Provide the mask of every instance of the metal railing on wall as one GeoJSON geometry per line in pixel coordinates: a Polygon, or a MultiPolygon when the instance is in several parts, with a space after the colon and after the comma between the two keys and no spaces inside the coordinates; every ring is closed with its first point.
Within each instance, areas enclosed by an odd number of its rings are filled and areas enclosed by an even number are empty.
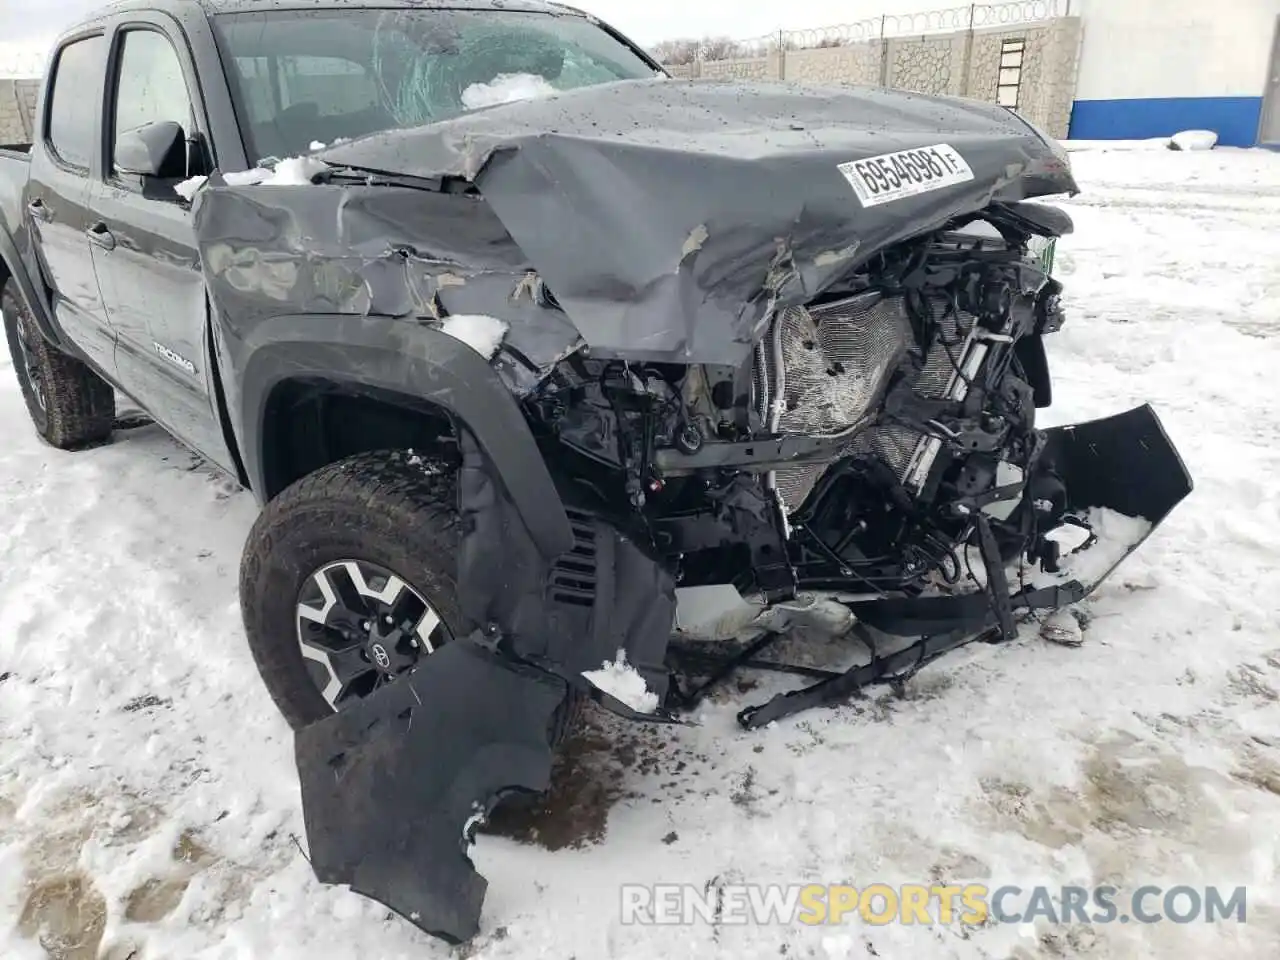
{"type": "Polygon", "coordinates": [[[697,61],[708,62],[766,56],[789,51],[851,46],[863,43],[936,34],[971,32],[1047,21],[1071,15],[1072,0],[1006,0],[996,3],[980,3],[907,13],[889,13],[849,23],[795,30],[781,29],[773,33],[746,39],[714,38],[669,40],[655,46],[653,51],[664,64],[680,66],[697,61]]]}

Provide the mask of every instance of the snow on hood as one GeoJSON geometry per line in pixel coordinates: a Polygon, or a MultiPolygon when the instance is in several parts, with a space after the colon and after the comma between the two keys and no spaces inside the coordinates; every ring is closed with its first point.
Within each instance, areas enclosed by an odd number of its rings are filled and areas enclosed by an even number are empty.
{"type": "MultiPolygon", "coordinates": [[[[230,186],[263,185],[312,185],[315,177],[329,169],[328,163],[309,157],[291,157],[277,162],[273,168],[259,167],[248,170],[223,173],[221,178],[230,186]]],[[[191,201],[208,180],[207,176],[195,176],[176,184],[173,190],[186,200],[191,201]]]]}
{"type": "Polygon", "coordinates": [[[248,171],[227,173],[222,176],[229,185],[311,185],[315,177],[330,168],[323,161],[310,157],[290,157],[279,161],[271,168],[260,167],[248,171]]]}
{"type": "Polygon", "coordinates": [[[557,89],[541,76],[530,74],[499,74],[492,82],[472,84],[462,91],[461,98],[464,106],[471,110],[502,104],[548,96],[556,93],[557,89]]]}
{"type": "Polygon", "coordinates": [[[442,332],[466,344],[486,359],[491,359],[501,344],[509,328],[506,322],[489,316],[479,315],[455,315],[446,319],[441,328],[442,332]]]}

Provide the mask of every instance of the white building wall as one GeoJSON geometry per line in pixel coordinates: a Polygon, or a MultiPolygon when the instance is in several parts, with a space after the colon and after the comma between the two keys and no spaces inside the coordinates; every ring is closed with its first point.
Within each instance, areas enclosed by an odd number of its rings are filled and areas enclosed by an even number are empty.
{"type": "Polygon", "coordinates": [[[1198,127],[1218,130],[1222,143],[1251,146],[1256,140],[1274,33],[1280,12],[1280,0],[1073,0],[1072,10],[1081,14],[1085,26],[1071,136],[1088,139],[1131,138],[1166,135],[1181,129],[1198,127]]]}

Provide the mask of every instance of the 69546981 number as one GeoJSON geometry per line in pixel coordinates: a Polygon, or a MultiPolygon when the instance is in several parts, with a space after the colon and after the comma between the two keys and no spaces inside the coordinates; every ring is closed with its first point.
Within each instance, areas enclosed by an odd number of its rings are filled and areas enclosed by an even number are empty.
{"type": "Polygon", "coordinates": [[[841,164],[837,167],[851,185],[863,207],[870,207],[973,180],[973,172],[961,154],[947,143],[934,146],[905,150],[841,164]]]}

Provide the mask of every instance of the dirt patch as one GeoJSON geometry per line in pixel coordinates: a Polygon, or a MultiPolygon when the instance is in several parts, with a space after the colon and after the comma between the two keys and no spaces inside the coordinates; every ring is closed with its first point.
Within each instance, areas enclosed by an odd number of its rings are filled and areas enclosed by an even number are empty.
{"type": "Polygon", "coordinates": [[[605,833],[609,811],[624,794],[621,775],[629,760],[634,761],[636,744],[624,740],[616,745],[599,711],[589,710],[577,727],[560,747],[553,766],[549,793],[535,798],[520,797],[510,800],[495,810],[484,832],[542,846],[552,851],[583,846],[601,840],[605,833]]]}
{"type": "Polygon", "coordinates": [[[1228,690],[1238,700],[1260,700],[1268,702],[1274,702],[1280,699],[1280,693],[1269,683],[1266,672],[1257,666],[1245,663],[1240,665],[1228,675],[1228,690]]]}
{"type": "Polygon", "coordinates": [[[937,859],[929,869],[929,877],[935,883],[946,885],[965,881],[982,880],[991,878],[991,868],[986,862],[973,855],[949,846],[944,846],[939,850],[937,859]]]}
{"type": "Polygon", "coordinates": [[[131,892],[126,899],[124,909],[126,919],[139,923],[155,923],[161,921],[177,909],[193,877],[208,866],[217,861],[217,857],[201,843],[192,831],[187,830],[180,835],[171,851],[171,856],[174,862],[174,873],[167,877],[153,877],[131,892]]]}
{"type": "MultiPolygon", "coordinates": [[[[25,881],[17,933],[41,945],[52,960],[141,960],[146,954],[146,944],[130,937],[120,941],[103,942],[109,907],[93,878],[78,867],[86,844],[117,849],[119,856],[127,856],[131,848],[153,836],[167,818],[163,810],[126,791],[107,790],[104,794],[78,789],[42,806],[38,816],[26,817],[10,827],[23,832],[25,881]]],[[[240,871],[210,850],[190,829],[177,836],[168,852],[172,862],[109,908],[131,923],[146,924],[161,922],[177,911],[194,877],[212,869],[223,889],[210,894],[212,904],[196,905],[187,920],[192,923],[213,922],[206,917],[249,895],[247,887],[234,885],[243,879],[240,871]]]]}
{"type": "Polygon", "coordinates": [[[52,960],[96,960],[106,923],[106,905],[104,899],[88,878],[78,873],[48,876],[33,886],[22,908],[18,928],[21,935],[38,941],[52,960]]]}
{"type": "Polygon", "coordinates": [[[743,772],[734,778],[734,785],[729,795],[731,802],[743,809],[751,816],[755,813],[754,807],[760,798],[756,778],[757,774],[754,767],[748,766],[743,772]]]}
{"type": "Polygon", "coordinates": [[[1241,767],[1232,774],[1234,779],[1255,789],[1262,790],[1280,797],[1280,765],[1257,750],[1246,748],[1241,756],[1241,767]]]}
{"type": "Polygon", "coordinates": [[[215,855],[201,843],[193,831],[187,829],[179,837],[175,844],[171,854],[175,862],[196,866],[203,865],[215,859],[215,855]]]}
{"type": "Polygon", "coordinates": [[[185,878],[174,878],[163,880],[152,878],[131,892],[126,900],[124,910],[125,918],[131,922],[140,923],[155,923],[161,921],[175,910],[181,901],[189,884],[189,880],[185,878]]]}
{"type": "Polygon", "coordinates": [[[1053,849],[1079,842],[1087,831],[1116,835],[1153,831],[1173,837],[1194,831],[1207,812],[1203,780],[1211,773],[1190,768],[1181,758],[1150,743],[1139,743],[1126,736],[1096,744],[1082,764],[1083,785],[1074,791],[1057,785],[1040,791],[1020,782],[992,779],[981,782],[993,827],[1012,822],[1025,837],[1053,849]]]}
{"type": "Polygon", "coordinates": [[[639,800],[652,791],[666,794],[679,786],[680,780],[662,780],[662,776],[682,777],[707,759],[682,755],[670,740],[671,732],[661,727],[638,725],[616,719],[604,711],[593,707],[586,711],[581,722],[557,752],[548,793],[540,797],[511,799],[494,811],[483,833],[539,845],[551,851],[580,848],[604,839],[609,812],[621,799],[639,800]]]}

